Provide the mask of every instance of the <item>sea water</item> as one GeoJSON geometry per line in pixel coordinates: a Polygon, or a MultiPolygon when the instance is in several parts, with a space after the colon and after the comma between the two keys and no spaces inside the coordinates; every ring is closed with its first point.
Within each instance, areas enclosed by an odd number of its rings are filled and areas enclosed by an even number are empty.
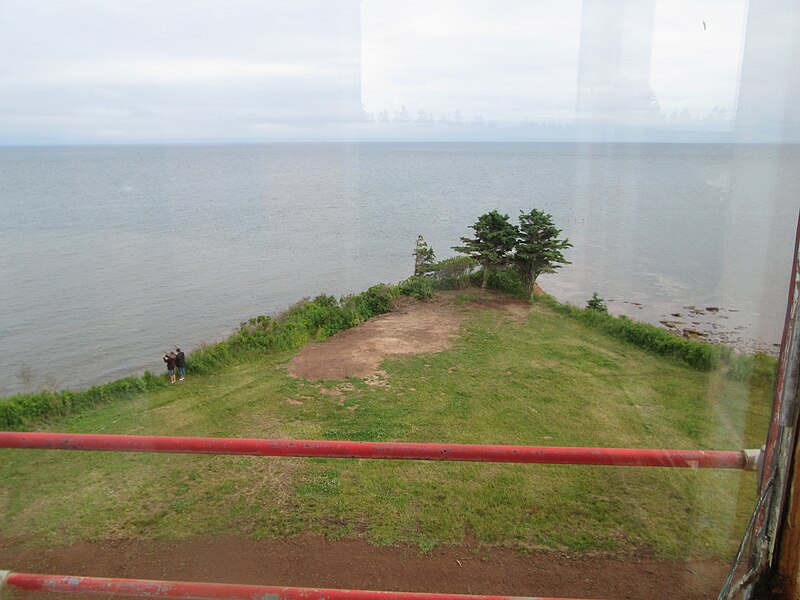
{"type": "Polygon", "coordinates": [[[515,220],[520,210],[545,209],[575,246],[566,253],[571,263],[539,283],[559,299],[583,305],[595,290],[608,301],[611,311],[652,322],[674,321],[742,349],[775,352],[784,319],[800,187],[800,149],[796,146],[610,144],[390,144],[320,144],[112,146],[0,148],[0,395],[40,386],[82,387],[148,369],[162,371],[161,353],[178,345],[186,350],[222,338],[250,316],[276,313],[305,296],[354,293],[378,282],[397,282],[413,273],[413,246],[420,233],[443,259],[481,214],[497,208],[515,220]],[[20,380],[22,364],[34,372],[30,385],[20,380]]]}

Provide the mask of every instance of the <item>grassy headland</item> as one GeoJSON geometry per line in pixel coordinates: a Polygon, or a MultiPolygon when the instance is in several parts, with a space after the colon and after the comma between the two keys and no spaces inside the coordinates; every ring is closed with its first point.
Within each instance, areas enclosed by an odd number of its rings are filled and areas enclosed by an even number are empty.
{"type": "MultiPolygon", "coordinates": [[[[771,382],[733,361],[723,368],[691,369],[680,356],[643,349],[630,340],[550,302],[534,302],[526,320],[515,320],[475,303],[482,294],[473,288],[455,292],[454,310],[464,311],[467,318],[454,348],[439,353],[386,359],[384,380],[313,383],[288,377],[285,367],[299,345],[363,321],[368,313],[378,314],[392,292],[373,288],[374,296],[341,303],[327,297],[297,307],[281,320],[254,319],[223,345],[205,348],[190,358],[191,377],[179,387],[154,384],[99,406],[89,402],[72,409],[20,419],[18,427],[80,432],[279,438],[723,449],[761,446],[771,405],[771,382]]],[[[0,516],[4,537],[51,543],[113,538],[182,538],[211,535],[259,537],[319,533],[331,536],[364,536],[378,545],[407,540],[424,550],[441,543],[460,543],[466,538],[522,549],[547,548],[618,553],[643,552],[659,556],[728,556],[735,547],[755,499],[755,474],[701,470],[194,456],[2,450],[0,454],[0,516]]]]}

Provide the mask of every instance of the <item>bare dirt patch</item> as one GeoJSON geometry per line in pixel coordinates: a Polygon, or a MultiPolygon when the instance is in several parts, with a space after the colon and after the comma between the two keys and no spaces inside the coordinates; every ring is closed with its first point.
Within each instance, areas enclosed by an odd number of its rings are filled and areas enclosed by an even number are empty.
{"type": "Polygon", "coordinates": [[[524,319],[531,307],[524,301],[487,291],[470,290],[471,301],[464,303],[456,303],[457,292],[440,293],[431,301],[415,301],[405,297],[398,299],[392,312],[376,317],[357,327],[338,333],[322,343],[306,345],[289,363],[288,372],[291,376],[305,378],[312,381],[345,379],[349,377],[381,380],[379,366],[386,356],[428,353],[441,351],[450,347],[469,308],[478,308],[498,310],[515,319],[524,319]]]}
{"type": "MultiPolygon", "coordinates": [[[[698,600],[716,597],[726,573],[727,565],[719,560],[669,560],[572,557],[555,554],[531,554],[474,544],[440,547],[423,556],[413,546],[374,547],[359,539],[331,540],[309,536],[262,540],[225,538],[175,541],[120,540],[80,543],[61,549],[23,548],[21,541],[0,540],[0,559],[4,567],[13,571],[72,575],[333,588],[476,594],[530,595],[559,597],[658,600],[698,600]]],[[[9,596],[16,600],[42,600],[42,594],[15,591],[9,596]]],[[[82,594],[70,594],[71,598],[80,598],[82,594]]]]}
{"type": "Polygon", "coordinates": [[[513,297],[503,296],[488,292],[484,292],[477,298],[470,303],[470,307],[500,311],[506,316],[516,320],[521,320],[525,319],[530,311],[531,307],[530,303],[524,301],[513,297]]]}

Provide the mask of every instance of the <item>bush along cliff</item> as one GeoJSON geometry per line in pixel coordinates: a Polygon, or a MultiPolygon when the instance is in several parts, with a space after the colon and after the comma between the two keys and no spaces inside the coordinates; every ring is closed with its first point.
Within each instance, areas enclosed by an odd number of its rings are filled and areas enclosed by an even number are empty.
{"type": "MultiPolygon", "coordinates": [[[[322,340],[337,332],[357,325],[372,317],[390,311],[392,299],[398,295],[398,287],[381,284],[372,287],[360,294],[338,298],[326,295],[299,302],[277,317],[259,316],[241,324],[237,331],[224,341],[202,346],[187,358],[187,372],[191,374],[208,374],[235,361],[261,353],[296,349],[310,340],[322,340]]],[[[18,394],[0,400],[0,430],[25,430],[48,419],[63,416],[105,403],[129,399],[140,394],[167,387],[166,378],[146,372],[140,377],[131,376],[79,391],[48,391],[18,394]]]]}

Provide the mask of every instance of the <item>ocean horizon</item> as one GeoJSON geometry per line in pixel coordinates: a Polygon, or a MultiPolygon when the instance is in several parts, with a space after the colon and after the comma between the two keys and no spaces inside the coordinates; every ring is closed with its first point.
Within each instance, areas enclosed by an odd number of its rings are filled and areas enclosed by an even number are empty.
{"type": "Polygon", "coordinates": [[[575,246],[566,254],[571,263],[539,283],[558,299],[583,306],[595,290],[608,301],[610,311],[656,324],[673,321],[740,350],[775,353],[784,319],[798,209],[795,192],[800,186],[800,145],[541,143],[308,143],[77,145],[0,147],[0,367],[0,395],[26,391],[18,375],[22,364],[34,373],[33,387],[81,388],[131,374],[162,370],[161,352],[179,346],[187,350],[228,336],[240,322],[260,314],[274,314],[306,296],[355,293],[379,282],[395,283],[413,274],[413,244],[421,233],[442,260],[481,214],[496,208],[515,219],[520,210],[544,209],[575,246]]]}

